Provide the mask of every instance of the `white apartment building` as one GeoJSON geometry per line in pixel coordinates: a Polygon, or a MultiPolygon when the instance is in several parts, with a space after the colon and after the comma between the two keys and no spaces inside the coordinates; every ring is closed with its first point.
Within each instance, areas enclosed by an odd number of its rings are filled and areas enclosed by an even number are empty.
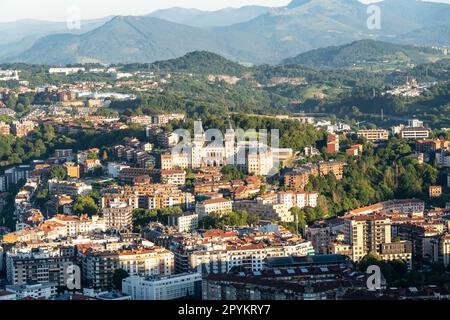
{"type": "Polygon", "coordinates": [[[428,128],[420,127],[405,127],[407,128],[403,128],[400,132],[400,135],[402,139],[425,139],[429,138],[430,134],[430,130],[428,128]]]}
{"type": "Polygon", "coordinates": [[[182,170],[162,170],[161,173],[161,181],[163,184],[176,185],[181,186],[185,184],[186,180],[186,171],[181,169],[182,170]]]}
{"type": "Polygon", "coordinates": [[[178,143],[181,137],[177,134],[173,132],[163,132],[159,134],[158,133],[157,140],[158,144],[163,147],[167,148],[176,146],[178,143]]]}
{"type": "Polygon", "coordinates": [[[107,229],[106,223],[104,219],[98,216],[94,216],[90,218],[86,215],[79,217],[75,216],[59,215],[59,214],[49,220],[50,222],[54,222],[61,225],[65,226],[67,235],[73,237],[82,234],[86,234],[95,231],[100,231],[105,232],[107,229]]]}
{"type": "Polygon", "coordinates": [[[436,164],[443,167],[450,167],[450,152],[448,151],[441,151],[435,153],[436,159],[436,164]]]}
{"type": "Polygon", "coordinates": [[[232,212],[233,206],[233,201],[227,199],[221,198],[217,198],[219,199],[211,199],[200,202],[196,204],[196,208],[195,210],[198,215],[199,219],[201,219],[204,217],[213,213],[217,214],[222,215],[232,212]]]}
{"type": "Polygon", "coordinates": [[[132,300],[137,300],[141,301],[146,300],[169,300],[182,299],[191,296],[201,299],[201,294],[202,276],[198,273],[184,273],[180,274],[167,276],[159,276],[146,278],[142,277],[129,277],[123,280],[122,287],[122,292],[127,295],[131,296],[132,300]]]}
{"type": "Polygon", "coordinates": [[[88,193],[92,190],[92,186],[86,184],[81,182],[61,181],[53,179],[48,181],[49,189],[49,193],[52,195],[65,195],[74,196],[83,195],[88,193]]]}
{"type": "Polygon", "coordinates": [[[234,267],[244,267],[255,272],[261,271],[265,265],[265,259],[271,257],[303,256],[314,255],[314,249],[310,241],[290,245],[276,246],[266,246],[262,243],[256,244],[251,244],[239,246],[227,246],[224,248],[212,248],[208,250],[192,251],[189,256],[189,265],[192,270],[203,273],[227,273],[234,267]]]}
{"type": "Polygon", "coordinates": [[[49,68],[49,73],[52,74],[66,74],[64,75],[74,74],[80,72],[85,72],[85,68],[77,67],[69,68],[64,68],[60,67],[62,68],[49,68]]]}
{"type": "Polygon", "coordinates": [[[279,192],[277,196],[278,203],[286,204],[290,209],[294,207],[300,208],[310,207],[314,208],[317,207],[317,201],[319,196],[317,193],[295,192],[279,192]]]}
{"type": "Polygon", "coordinates": [[[118,178],[121,170],[128,168],[130,168],[130,166],[128,165],[118,163],[110,162],[109,162],[107,167],[108,175],[112,177],[113,178],[118,178]]]}
{"type": "Polygon", "coordinates": [[[169,225],[174,227],[176,228],[178,232],[182,233],[187,232],[191,232],[198,228],[199,224],[199,215],[196,213],[186,213],[186,214],[170,216],[169,219],[169,225]]]}
{"type": "Polygon", "coordinates": [[[186,153],[180,152],[171,152],[173,153],[165,154],[161,155],[161,169],[164,170],[173,170],[177,168],[180,169],[188,169],[190,166],[190,155],[186,153]]]}

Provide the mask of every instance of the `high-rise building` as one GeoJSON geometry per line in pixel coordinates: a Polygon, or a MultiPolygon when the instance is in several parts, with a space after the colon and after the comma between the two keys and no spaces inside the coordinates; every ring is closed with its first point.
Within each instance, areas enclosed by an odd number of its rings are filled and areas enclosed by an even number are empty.
{"type": "Polygon", "coordinates": [[[130,230],[132,227],[132,214],[134,207],[127,204],[123,202],[111,202],[108,207],[103,208],[102,211],[103,216],[106,223],[107,229],[123,231],[124,230],[130,230]]]}
{"type": "Polygon", "coordinates": [[[371,252],[376,252],[379,250],[379,246],[383,243],[391,243],[391,222],[389,218],[374,215],[366,216],[355,217],[346,221],[345,234],[345,238],[346,242],[352,245],[353,253],[353,261],[359,261],[366,255],[371,252]]]}

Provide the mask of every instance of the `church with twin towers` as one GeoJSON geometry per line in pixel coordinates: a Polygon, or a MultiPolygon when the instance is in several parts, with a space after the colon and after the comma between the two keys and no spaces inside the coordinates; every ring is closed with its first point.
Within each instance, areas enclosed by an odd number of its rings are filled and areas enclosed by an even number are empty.
{"type": "Polygon", "coordinates": [[[278,145],[278,135],[272,132],[271,137],[271,144],[269,147],[267,130],[250,130],[234,129],[230,120],[225,133],[215,129],[209,129],[205,131],[201,120],[197,120],[194,125],[194,135],[192,140],[190,133],[185,130],[177,130],[173,133],[181,137],[181,143],[171,149],[171,152],[161,155],[161,166],[163,170],[184,169],[200,169],[204,168],[213,169],[220,169],[227,165],[233,165],[250,175],[261,176],[271,176],[278,172],[282,162],[292,157],[293,153],[292,149],[280,149],[278,145]]]}

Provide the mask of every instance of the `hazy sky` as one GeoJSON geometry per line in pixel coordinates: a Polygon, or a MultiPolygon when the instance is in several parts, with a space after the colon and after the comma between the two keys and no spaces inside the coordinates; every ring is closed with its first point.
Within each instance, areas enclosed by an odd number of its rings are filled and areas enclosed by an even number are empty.
{"type": "MultiPolygon", "coordinates": [[[[291,0],[0,0],[0,21],[11,21],[23,19],[31,19],[61,21],[66,21],[69,15],[74,12],[72,8],[77,7],[81,14],[83,20],[103,17],[113,15],[139,15],[146,14],[158,9],[173,7],[197,8],[205,10],[214,10],[226,7],[238,7],[246,5],[282,6],[288,4],[291,0]]],[[[376,2],[376,0],[360,0],[365,3],[376,2]]],[[[438,2],[450,3],[450,0],[434,0],[438,2]]]]}

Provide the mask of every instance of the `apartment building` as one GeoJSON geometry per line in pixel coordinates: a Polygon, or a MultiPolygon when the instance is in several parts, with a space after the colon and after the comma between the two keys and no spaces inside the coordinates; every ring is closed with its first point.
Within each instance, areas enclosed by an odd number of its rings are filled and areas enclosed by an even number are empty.
{"type": "Polygon", "coordinates": [[[29,135],[38,125],[36,122],[30,121],[13,121],[11,125],[11,131],[14,136],[19,137],[24,137],[29,135]]]}
{"type": "Polygon", "coordinates": [[[173,132],[162,132],[157,135],[157,141],[158,145],[164,148],[168,148],[175,147],[178,143],[181,137],[177,134],[173,132]]]}
{"type": "Polygon", "coordinates": [[[379,252],[379,246],[383,243],[391,243],[391,219],[380,216],[372,215],[370,216],[361,216],[346,220],[346,224],[344,229],[345,239],[347,243],[352,245],[353,255],[352,259],[355,261],[359,261],[366,255],[371,252],[379,252]]]}
{"type": "Polygon", "coordinates": [[[443,167],[450,167],[450,151],[445,150],[441,150],[441,151],[435,153],[436,159],[436,164],[443,167]]]}
{"type": "Polygon", "coordinates": [[[129,205],[123,202],[111,202],[108,207],[102,209],[103,218],[105,222],[107,229],[112,230],[124,231],[125,230],[131,230],[132,226],[132,214],[134,207],[129,205]]]}
{"type": "Polygon", "coordinates": [[[99,252],[86,251],[78,253],[81,264],[82,278],[82,283],[87,286],[94,288],[94,289],[109,290],[113,287],[113,279],[114,271],[119,268],[119,262],[117,252],[107,252],[109,251],[99,252]]]}
{"type": "Polygon", "coordinates": [[[449,148],[450,146],[450,141],[440,140],[432,140],[428,139],[424,140],[422,139],[416,141],[416,149],[418,152],[425,153],[435,152],[440,150],[449,148]]]}
{"type": "Polygon", "coordinates": [[[60,159],[68,159],[73,158],[73,150],[71,149],[56,149],[55,152],[55,158],[60,159]]]}
{"type": "Polygon", "coordinates": [[[302,170],[300,171],[294,172],[284,175],[284,184],[287,188],[294,189],[304,189],[304,188],[309,182],[309,178],[311,174],[310,171],[306,170],[302,170]]]}
{"type": "Polygon", "coordinates": [[[275,159],[273,151],[271,148],[265,148],[259,149],[254,153],[250,152],[247,157],[247,171],[249,175],[262,176],[268,176],[274,170],[279,169],[275,167],[275,159]]]}
{"type": "Polygon", "coordinates": [[[132,184],[134,180],[136,177],[145,176],[149,176],[155,172],[151,169],[145,168],[128,168],[124,167],[119,173],[119,178],[121,182],[125,183],[132,184]]]}
{"type": "Polygon", "coordinates": [[[190,166],[190,157],[187,153],[179,152],[181,153],[173,152],[172,153],[166,154],[161,154],[161,169],[164,170],[184,169],[188,169],[190,166]]]}
{"type": "Polygon", "coordinates": [[[443,264],[447,267],[450,263],[450,234],[446,234],[442,236],[440,240],[440,245],[439,252],[442,257],[443,264]]]}
{"type": "Polygon", "coordinates": [[[15,166],[5,170],[4,175],[6,179],[6,184],[7,188],[11,187],[11,185],[16,185],[20,181],[27,180],[31,177],[33,169],[31,165],[18,165],[20,166],[15,166]]]}
{"type": "Polygon", "coordinates": [[[169,226],[175,227],[176,228],[178,232],[182,233],[187,232],[192,232],[198,228],[199,224],[199,215],[196,213],[184,213],[186,214],[178,215],[174,215],[169,217],[169,226]]]}
{"type": "Polygon", "coordinates": [[[320,161],[318,165],[318,169],[320,177],[321,176],[325,176],[329,173],[330,173],[334,174],[337,180],[342,180],[343,178],[344,168],[346,164],[344,162],[338,161],[320,161]]]}
{"type": "Polygon", "coordinates": [[[174,254],[166,249],[159,247],[154,247],[149,249],[123,250],[118,251],[119,268],[127,271],[130,276],[144,276],[144,277],[156,275],[171,275],[174,271],[174,254]]]}
{"type": "Polygon", "coordinates": [[[161,183],[166,184],[181,186],[185,184],[186,180],[186,171],[184,170],[162,170],[161,173],[161,183]]]}
{"type": "Polygon", "coordinates": [[[60,286],[65,286],[64,279],[64,273],[65,267],[72,265],[71,257],[63,255],[59,252],[52,252],[41,250],[38,252],[8,252],[6,255],[6,267],[8,283],[12,285],[24,285],[30,283],[30,282],[43,284],[54,283],[60,286]]]}
{"type": "Polygon", "coordinates": [[[52,223],[53,222],[66,228],[66,234],[71,237],[76,236],[82,234],[86,234],[90,233],[94,231],[98,231],[105,232],[107,228],[105,220],[98,216],[94,216],[90,219],[87,215],[77,216],[72,216],[57,214],[56,216],[46,221],[52,223]]]}
{"type": "Polygon", "coordinates": [[[327,153],[333,154],[339,152],[340,142],[339,136],[338,134],[330,133],[327,137],[327,153]]]}
{"type": "Polygon", "coordinates": [[[407,128],[403,128],[400,132],[400,137],[403,139],[425,139],[429,138],[431,130],[427,128],[421,127],[405,127],[407,128]]]}
{"type": "Polygon", "coordinates": [[[314,208],[317,207],[317,203],[319,195],[317,193],[297,192],[279,192],[277,195],[277,202],[282,204],[286,204],[289,209],[296,207],[301,209],[306,207],[310,207],[314,208]]]}
{"type": "Polygon", "coordinates": [[[294,217],[290,211],[289,205],[282,203],[265,203],[259,202],[255,200],[242,200],[234,202],[233,207],[236,210],[244,210],[251,214],[257,215],[261,220],[268,221],[294,222],[294,217]]]}
{"type": "Polygon", "coordinates": [[[247,270],[256,271],[260,271],[264,268],[266,258],[273,257],[300,256],[314,255],[314,249],[309,241],[290,245],[287,244],[278,246],[272,245],[268,246],[263,243],[252,243],[241,245],[227,245],[221,248],[219,247],[196,251],[191,252],[189,256],[189,263],[190,269],[202,273],[227,273],[233,268],[241,267],[247,270]]]}

